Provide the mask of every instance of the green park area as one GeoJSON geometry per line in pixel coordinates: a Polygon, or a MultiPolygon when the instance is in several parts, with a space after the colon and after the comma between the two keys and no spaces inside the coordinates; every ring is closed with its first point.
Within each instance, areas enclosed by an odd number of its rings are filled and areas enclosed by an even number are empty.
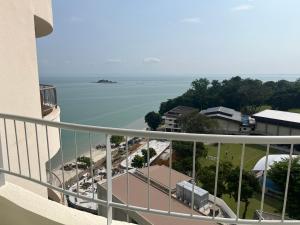
{"type": "MultiPolygon", "coordinates": [[[[246,145],[245,148],[244,165],[244,169],[248,171],[251,171],[256,163],[259,159],[266,155],[266,151],[267,147],[266,146],[254,145],[246,145]]],[[[232,163],[235,167],[240,165],[241,161],[242,145],[240,144],[222,144],[221,147],[220,156],[220,160],[223,161],[228,161],[232,163]]],[[[206,158],[199,158],[201,166],[208,166],[212,164],[215,164],[215,160],[217,156],[217,145],[207,145],[206,148],[208,151],[207,156],[209,156],[205,159],[206,158]]],[[[271,148],[270,149],[270,154],[279,154],[278,150],[271,148]]]]}
{"type": "Polygon", "coordinates": [[[289,112],[300,113],[300,108],[293,108],[288,110],[289,112]]]}
{"type": "MultiPolygon", "coordinates": [[[[239,167],[241,162],[242,144],[221,144],[220,159],[222,161],[228,161],[232,163],[234,167],[239,167]]],[[[259,145],[246,145],[245,149],[244,166],[245,171],[251,171],[254,166],[259,159],[266,155],[266,151],[267,147],[259,145]]],[[[198,158],[198,163],[200,163],[202,167],[210,166],[211,165],[216,164],[217,150],[217,145],[207,145],[205,146],[208,151],[207,158],[198,158]]],[[[282,205],[282,201],[278,199],[267,196],[265,196],[264,211],[271,213],[279,213],[282,205]]],[[[246,214],[246,218],[253,218],[254,212],[260,209],[261,205],[260,206],[261,198],[261,193],[256,193],[253,197],[249,199],[250,203],[246,214]]],[[[229,194],[223,194],[222,198],[235,213],[237,204],[234,199],[234,198],[229,196],[229,194]]],[[[277,154],[281,153],[278,150],[270,148],[270,154],[277,154]]],[[[240,216],[244,210],[245,203],[241,201],[240,216]]]]}

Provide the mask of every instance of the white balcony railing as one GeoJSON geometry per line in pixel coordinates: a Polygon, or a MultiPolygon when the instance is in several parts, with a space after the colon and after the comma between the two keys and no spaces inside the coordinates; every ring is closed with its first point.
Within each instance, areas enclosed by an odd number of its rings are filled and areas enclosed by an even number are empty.
{"type": "MultiPolygon", "coordinates": [[[[1,157],[5,154],[0,154],[0,178],[2,173],[18,177],[44,186],[55,190],[67,195],[72,196],[105,206],[107,209],[107,224],[112,224],[112,207],[132,211],[169,216],[173,217],[191,219],[199,221],[207,221],[219,223],[236,224],[300,224],[299,220],[286,220],[286,209],[289,180],[291,169],[291,162],[294,144],[300,144],[300,136],[247,136],[217,135],[197,134],[157,132],[136,130],[89,126],[76,124],[48,121],[14,115],[0,114],[0,131],[2,131],[0,142],[2,145],[2,151],[6,153],[6,158],[1,157]],[[135,205],[114,202],[112,199],[112,155],[110,139],[111,135],[115,135],[127,137],[138,137],[143,138],[149,142],[150,139],[155,139],[173,141],[186,141],[193,142],[193,162],[192,179],[195,180],[195,165],[196,143],[200,142],[217,143],[217,149],[215,187],[213,195],[214,207],[216,206],[216,198],[219,166],[221,147],[221,143],[225,143],[242,144],[242,154],[240,164],[240,171],[238,195],[236,218],[225,218],[219,217],[214,214],[211,216],[205,216],[193,214],[194,204],[194,197],[192,194],[191,213],[182,213],[172,211],[171,202],[171,180],[169,176],[169,209],[167,210],[161,210],[149,207],[150,198],[149,191],[150,179],[148,170],[148,196],[148,207],[142,207],[135,205]],[[26,143],[28,142],[26,132],[26,127],[33,124],[36,130],[35,140],[39,149],[39,136],[36,128],[45,129],[46,138],[48,143],[47,128],[58,128],[60,131],[65,130],[74,134],[74,156],[77,157],[77,144],[78,140],[76,140],[77,133],[85,133],[89,136],[90,150],[91,148],[91,134],[104,134],[106,137],[106,161],[107,183],[107,200],[98,199],[96,195],[92,197],[85,196],[77,192],[73,192],[66,189],[64,185],[56,186],[48,182],[47,179],[43,180],[41,174],[36,178],[22,171],[21,165],[30,164],[30,159],[27,148],[27,157],[22,158],[17,148],[16,166],[18,168],[14,170],[11,164],[10,152],[12,151],[7,143],[8,135],[14,134],[18,143],[19,132],[23,132],[26,143]],[[281,220],[270,220],[240,219],[242,171],[244,166],[245,146],[248,144],[259,144],[266,145],[266,158],[268,158],[270,146],[272,144],[283,144],[290,145],[289,164],[286,179],[286,184],[281,215],[281,220]],[[15,126],[11,132],[7,125],[8,121],[15,126]],[[24,128],[24,131],[20,131],[21,124],[24,128]],[[19,124],[19,129],[16,129],[16,124],[19,124]]],[[[264,212],[264,205],[266,186],[266,178],[267,174],[265,173],[263,179],[261,203],[259,211],[264,212]]],[[[64,167],[64,151],[60,151],[61,157],[61,166],[64,167]]],[[[170,146],[170,151],[169,164],[172,165],[172,146],[170,146]]],[[[128,142],[126,142],[126,154],[128,157],[128,142]]],[[[93,178],[93,162],[90,171],[93,178]]],[[[49,149],[49,143],[47,149],[47,154],[50,158],[49,149]]],[[[128,180],[127,182],[127,200],[128,198],[128,180]]],[[[63,176],[62,176],[64,184],[64,170],[62,170],[63,176]]],[[[78,174],[78,168],[76,165],[76,174],[78,174]]],[[[127,164],[126,172],[128,172],[128,159],[127,164]]],[[[40,148],[37,153],[42,154],[40,148]]],[[[90,155],[91,162],[93,159],[91,153],[90,155]]],[[[267,159],[264,167],[267,168],[267,159]]],[[[170,171],[169,175],[171,175],[171,165],[170,171]]],[[[41,173],[40,167],[38,172],[41,173]]]]}

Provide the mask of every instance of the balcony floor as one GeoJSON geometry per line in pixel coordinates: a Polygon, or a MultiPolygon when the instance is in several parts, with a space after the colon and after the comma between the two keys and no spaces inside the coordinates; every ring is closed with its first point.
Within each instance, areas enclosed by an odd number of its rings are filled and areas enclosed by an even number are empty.
{"type": "MultiPolygon", "coordinates": [[[[64,206],[55,202],[48,200],[25,189],[19,186],[6,182],[7,183],[0,188],[0,211],[1,225],[12,225],[10,224],[19,225],[59,225],[63,224],[78,225],[96,225],[107,224],[106,218],[97,216],[64,206]]],[[[129,224],[123,222],[113,221],[112,225],[120,225],[129,224]]]]}

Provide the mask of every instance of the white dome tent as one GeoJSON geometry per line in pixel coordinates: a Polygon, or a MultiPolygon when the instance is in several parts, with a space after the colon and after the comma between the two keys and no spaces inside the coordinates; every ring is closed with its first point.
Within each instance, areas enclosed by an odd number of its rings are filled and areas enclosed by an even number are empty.
{"type": "MultiPolygon", "coordinates": [[[[289,155],[287,154],[277,154],[273,155],[269,155],[268,157],[268,161],[267,170],[269,170],[272,165],[276,162],[278,162],[282,161],[286,159],[289,159],[289,155]]],[[[259,160],[257,162],[252,170],[252,171],[257,172],[263,172],[265,169],[266,155],[259,160]]],[[[292,158],[295,158],[299,156],[300,155],[292,155],[292,158]]]]}

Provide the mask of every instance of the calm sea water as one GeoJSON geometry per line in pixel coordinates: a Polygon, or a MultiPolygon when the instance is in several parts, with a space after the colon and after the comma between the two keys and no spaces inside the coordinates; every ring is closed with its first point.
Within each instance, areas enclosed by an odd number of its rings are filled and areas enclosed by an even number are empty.
{"type": "MultiPolygon", "coordinates": [[[[156,76],[124,76],[107,76],[95,75],[69,76],[50,75],[40,77],[41,83],[56,85],[57,89],[58,103],[61,109],[61,121],[91,125],[127,128],[144,129],[146,126],[143,118],[146,113],[153,110],[157,111],[161,102],[180,95],[188,89],[193,80],[203,76],[156,76]],[[92,83],[99,79],[107,79],[119,82],[115,84],[100,84],[92,83]]],[[[75,158],[74,151],[75,145],[73,132],[63,132],[62,141],[62,147],[64,155],[64,161],[68,161],[75,158]]],[[[78,154],[82,154],[89,149],[89,135],[78,133],[77,140],[78,154]]],[[[254,77],[264,80],[276,80],[280,79],[295,80],[300,76],[292,75],[288,76],[284,75],[270,75],[258,76],[254,77]]],[[[103,142],[105,136],[91,135],[91,145],[103,142]]],[[[231,76],[221,76],[207,76],[210,80],[215,79],[222,80],[231,76]]],[[[53,160],[55,165],[60,159],[60,153],[53,160]]]]}
{"type": "MultiPolygon", "coordinates": [[[[57,86],[58,102],[61,109],[61,121],[68,122],[99,126],[104,126],[126,128],[144,129],[146,126],[144,122],[144,117],[146,113],[153,110],[157,111],[161,102],[179,95],[189,88],[190,84],[193,79],[192,77],[178,77],[174,79],[171,77],[145,77],[115,76],[111,77],[95,76],[70,77],[48,76],[46,77],[41,77],[41,83],[51,84],[57,86]],[[101,84],[91,83],[103,78],[119,82],[115,84],[101,84]]],[[[62,141],[62,147],[64,155],[64,161],[69,161],[75,157],[74,152],[75,144],[73,132],[63,132],[62,141]]],[[[79,154],[83,153],[89,149],[89,138],[87,134],[79,133],[77,137],[77,145],[79,154]]],[[[91,143],[93,146],[104,141],[104,136],[98,135],[91,135],[91,143]]],[[[60,153],[53,160],[53,166],[60,161],[60,153]]]]}

